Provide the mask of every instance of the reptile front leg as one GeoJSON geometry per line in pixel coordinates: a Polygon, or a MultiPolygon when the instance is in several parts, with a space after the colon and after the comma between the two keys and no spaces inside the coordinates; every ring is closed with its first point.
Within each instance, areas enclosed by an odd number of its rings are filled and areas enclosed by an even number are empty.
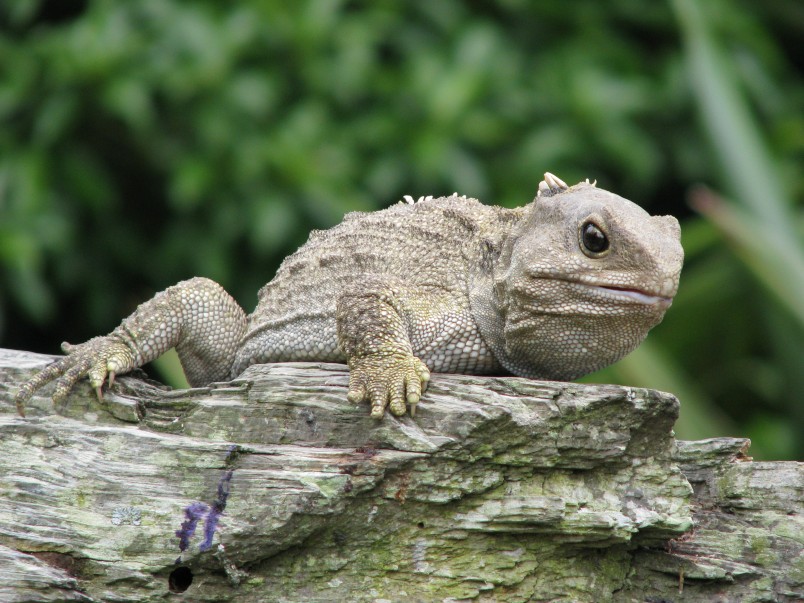
{"type": "Polygon", "coordinates": [[[61,344],[67,356],[51,364],[22,386],[15,397],[18,413],[24,417],[24,406],[37,389],[56,379],[53,398],[56,403],[64,399],[78,380],[86,375],[100,398],[102,385],[107,379],[111,387],[116,375],[130,371],[149,362],[171,348],[176,348],[189,384],[196,386],[228,378],[236,349],[245,331],[246,314],[224,289],[211,280],[200,277],[181,282],[167,289],[141,305],[110,334],[92,339],[79,345],[61,344]]]}
{"type": "Polygon", "coordinates": [[[369,401],[372,407],[371,416],[378,419],[382,417],[387,406],[395,416],[404,415],[408,405],[412,416],[430,377],[430,373],[426,365],[418,358],[414,356],[409,335],[403,291],[389,282],[377,279],[362,284],[360,292],[342,294],[337,303],[337,323],[339,344],[347,356],[350,372],[348,399],[354,403],[369,401]]]}

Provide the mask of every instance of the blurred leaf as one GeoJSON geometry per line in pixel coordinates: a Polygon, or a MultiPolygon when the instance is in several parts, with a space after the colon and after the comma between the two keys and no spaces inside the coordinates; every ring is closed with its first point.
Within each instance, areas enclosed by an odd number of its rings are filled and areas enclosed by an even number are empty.
{"type": "Polygon", "coordinates": [[[177,353],[175,349],[171,349],[153,361],[153,365],[158,373],[161,380],[168,385],[176,389],[185,389],[190,387],[185,376],[177,353]]]}
{"type": "Polygon", "coordinates": [[[713,192],[699,187],[692,193],[691,202],[695,208],[715,223],[733,242],[736,251],[758,281],[774,294],[777,298],[799,322],[800,326],[804,327],[804,253],[800,253],[797,245],[790,245],[790,240],[768,223],[752,218],[748,214],[718,198],[713,192]]]}
{"type": "Polygon", "coordinates": [[[687,47],[688,66],[704,123],[724,170],[724,180],[734,198],[740,201],[756,215],[764,217],[772,227],[782,233],[788,231],[790,203],[786,201],[783,187],[770,153],[734,81],[733,66],[722,57],[708,26],[707,15],[696,0],[673,0],[673,5],[680,22],[687,47]]]}

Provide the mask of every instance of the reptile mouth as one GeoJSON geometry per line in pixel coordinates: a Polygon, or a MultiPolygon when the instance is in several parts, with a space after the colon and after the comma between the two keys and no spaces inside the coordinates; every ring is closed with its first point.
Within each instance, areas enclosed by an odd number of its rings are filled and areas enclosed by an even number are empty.
{"type": "Polygon", "coordinates": [[[595,285],[584,283],[577,283],[605,294],[608,297],[613,297],[638,303],[648,305],[655,305],[657,304],[669,306],[672,302],[673,298],[654,294],[640,289],[607,285],[595,285]]]}
{"type": "Polygon", "coordinates": [[[563,281],[574,287],[580,288],[601,298],[612,300],[618,300],[624,303],[635,303],[645,305],[655,305],[667,309],[672,303],[673,297],[643,289],[633,287],[609,284],[603,284],[592,282],[586,282],[582,280],[538,275],[531,278],[535,280],[556,280],[563,281]]]}

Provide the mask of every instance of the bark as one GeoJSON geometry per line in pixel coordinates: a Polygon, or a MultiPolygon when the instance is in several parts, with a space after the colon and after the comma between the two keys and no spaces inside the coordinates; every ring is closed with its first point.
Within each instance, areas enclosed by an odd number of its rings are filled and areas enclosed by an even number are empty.
{"type": "Polygon", "coordinates": [[[754,463],[745,455],[749,441],[736,438],[677,443],[671,431],[680,405],[672,395],[644,389],[536,381],[519,378],[436,375],[415,417],[370,419],[367,408],[346,402],[347,374],[341,365],[292,363],[250,367],[237,381],[177,392],[135,377],[122,377],[100,404],[84,382],[60,409],[54,409],[47,388],[30,402],[27,420],[17,416],[11,400],[19,384],[48,362],[48,356],[0,350],[0,601],[149,602],[175,598],[194,601],[794,601],[804,593],[804,463],[754,463]]]}

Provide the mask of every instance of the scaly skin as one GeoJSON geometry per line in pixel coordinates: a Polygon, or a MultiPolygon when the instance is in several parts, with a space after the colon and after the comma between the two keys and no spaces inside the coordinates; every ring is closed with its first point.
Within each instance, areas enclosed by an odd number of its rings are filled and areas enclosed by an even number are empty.
{"type": "Polygon", "coordinates": [[[64,399],[77,381],[86,375],[100,397],[104,382],[146,363],[175,346],[190,383],[195,386],[234,377],[253,363],[302,360],[348,362],[350,370],[349,401],[370,403],[372,417],[381,418],[388,407],[394,415],[413,414],[433,371],[486,374],[506,372],[537,378],[572,379],[613,362],[634,349],[661,319],[675,294],[683,259],[678,222],[672,217],[652,217],[632,203],[585,182],[570,188],[548,173],[533,204],[512,210],[484,205],[466,197],[426,198],[367,214],[350,214],[336,228],[312,233],[307,243],[284,261],[275,278],[260,291],[257,309],[249,317],[218,284],[200,277],[177,284],[144,303],[113,332],[76,346],[63,345],[67,356],[43,370],[19,390],[15,399],[21,415],[26,401],[42,386],[55,379],[54,400],[64,399]]]}
{"type": "Polygon", "coordinates": [[[109,335],[97,337],[78,345],[63,342],[62,349],[67,356],[51,364],[22,386],[15,398],[19,414],[24,416],[24,404],[36,390],[52,380],[57,379],[53,399],[57,403],[65,398],[78,380],[86,376],[100,399],[102,386],[107,379],[110,388],[117,374],[125,373],[144,365],[175,346],[189,383],[194,386],[228,378],[234,354],[245,331],[246,315],[234,300],[218,285],[209,279],[195,278],[169,288],[142,305],[109,335]]]}

